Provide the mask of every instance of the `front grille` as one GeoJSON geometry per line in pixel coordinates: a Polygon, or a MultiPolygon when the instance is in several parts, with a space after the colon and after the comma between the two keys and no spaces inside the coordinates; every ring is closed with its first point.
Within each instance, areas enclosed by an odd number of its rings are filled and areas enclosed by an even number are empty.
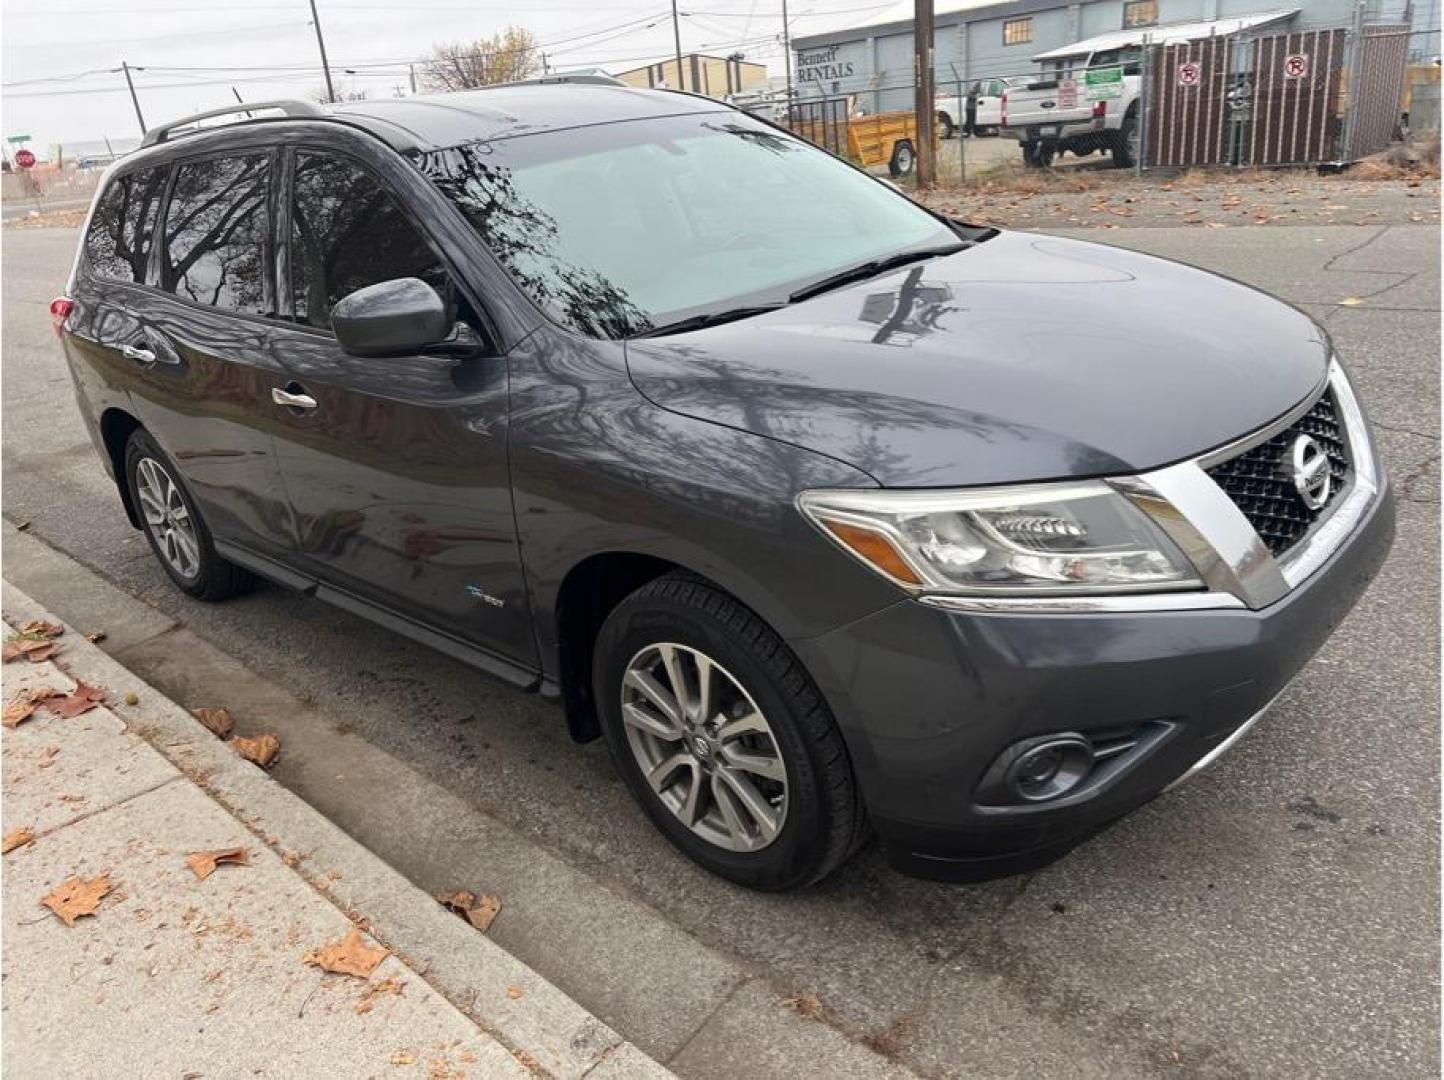
{"type": "Polygon", "coordinates": [[[1344,487],[1350,466],[1346,433],[1330,388],[1307,413],[1287,429],[1255,447],[1206,470],[1249,520],[1275,557],[1286,553],[1332,505],[1344,487]],[[1295,440],[1304,433],[1320,442],[1328,458],[1333,481],[1328,503],[1313,510],[1303,500],[1293,482],[1288,461],[1295,440]]]}

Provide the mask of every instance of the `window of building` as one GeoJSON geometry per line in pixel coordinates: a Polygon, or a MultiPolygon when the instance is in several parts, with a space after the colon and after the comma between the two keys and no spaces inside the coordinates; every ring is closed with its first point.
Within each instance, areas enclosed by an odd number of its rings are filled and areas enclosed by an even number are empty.
{"type": "Polygon", "coordinates": [[[145,283],[160,199],[168,173],[167,168],[154,168],[132,172],[113,181],[97,205],[86,238],[87,258],[93,273],[100,277],[138,283],[145,283]]]}
{"type": "Polygon", "coordinates": [[[395,278],[415,277],[433,286],[444,298],[449,296],[445,271],[436,254],[371,174],[346,158],[298,152],[293,180],[291,248],[291,286],[295,320],[320,328],[329,328],[331,308],[343,297],[359,289],[395,278]]]}
{"type": "Polygon", "coordinates": [[[178,168],[165,223],[166,252],[163,287],[181,297],[233,311],[252,314],[267,314],[265,279],[267,262],[269,157],[265,153],[184,163],[178,168]]]}
{"type": "Polygon", "coordinates": [[[1032,43],[1033,39],[1033,21],[1031,17],[1012,19],[1003,21],[1003,44],[1007,46],[1032,43]]]}
{"type": "Polygon", "coordinates": [[[1123,28],[1127,29],[1140,27],[1153,26],[1158,23],[1158,0],[1125,0],[1123,7],[1123,28]]]}

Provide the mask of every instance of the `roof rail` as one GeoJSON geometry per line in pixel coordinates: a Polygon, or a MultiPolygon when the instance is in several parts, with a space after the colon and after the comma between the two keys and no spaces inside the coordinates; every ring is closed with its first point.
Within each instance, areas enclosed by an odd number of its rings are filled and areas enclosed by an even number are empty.
{"type": "Polygon", "coordinates": [[[539,84],[555,84],[562,83],[591,84],[615,86],[628,86],[621,80],[603,73],[559,73],[531,77],[504,84],[495,84],[509,86],[539,84]]]}
{"type": "Polygon", "coordinates": [[[141,147],[149,147],[168,140],[175,134],[191,134],[195,132],[180,132],[176,130],[211,118],[246,113],[269,110],[280,111],[285,117],[322,117],[331,115],[326,109],[315,103],[298,99],[278,99],[266,101],[242,103],[197,113],[147,130],[141,142],[141,147]]]}

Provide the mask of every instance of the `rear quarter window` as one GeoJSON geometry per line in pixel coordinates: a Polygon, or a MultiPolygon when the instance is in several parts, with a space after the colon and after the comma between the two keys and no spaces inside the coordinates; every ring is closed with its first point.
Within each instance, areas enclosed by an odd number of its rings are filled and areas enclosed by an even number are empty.
{"type": "Polygon", "coordinates": [[[267,211],[270,163],[268,153],[184,162],[179,164],[166,215],[164,288],[184,298],[228,310],[252,314],[267,314],[266,276],[269,223],[267,211]]]}
{"type": "Polygon", "coordinates": [[[167,175],[167,168],[159,167],[132,172],[112,180],[95,207],[85,241],[87,260],[93,274],[99,277],[144,284],[153,242],[159,205],[167,175]]]}

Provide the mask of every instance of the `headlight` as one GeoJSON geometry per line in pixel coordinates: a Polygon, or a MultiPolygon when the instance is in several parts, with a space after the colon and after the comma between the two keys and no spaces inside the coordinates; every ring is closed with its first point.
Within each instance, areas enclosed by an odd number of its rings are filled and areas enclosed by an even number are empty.
{"type": "Polygon", "coordinates": [[[1123,495],[1101,480],[952,491],[809,491],[798,497],[801,511],[849,553],[912,592],[1014,595],[1021,593],[1120,592],[1202,587],[1196,571],[1165,533],[1123,495]]]}

